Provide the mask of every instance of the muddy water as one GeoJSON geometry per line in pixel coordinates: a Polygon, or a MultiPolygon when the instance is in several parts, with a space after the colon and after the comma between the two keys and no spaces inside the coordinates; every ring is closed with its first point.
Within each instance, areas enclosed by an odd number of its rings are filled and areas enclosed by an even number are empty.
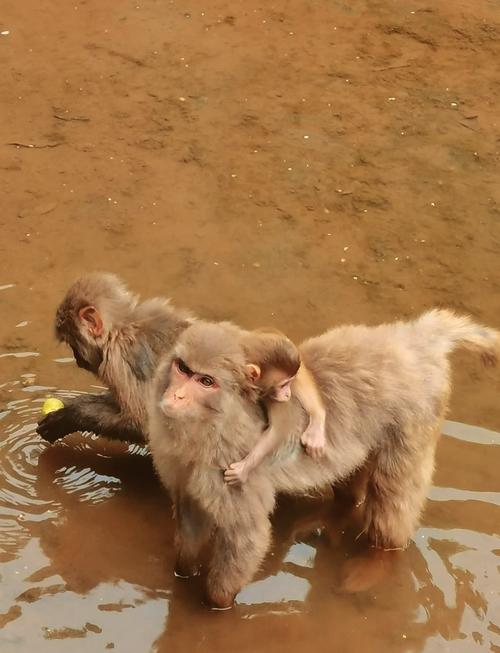
{"type": "Polygon", "coordinates": [[[500,651],[498,554],[500,550],[500,377],[467,357],[456,357],[452,408],[438,452],[437,473],[422,524],[408,552],[377,556],[352,543],[356,519],[337,503],[282,500],[274,519],[274,547],[256,581],[242,592],[232,613],[211,614],[200,605],[197,584],[174,581],[172,574],[172,526],[169,501],[153,477],[149,459],[140,448],[119,448],[96,438],[72,436],[50,449],[33,433],[42,401],[49,394],[64,397],[93,388],[94,379],[77,370],[50,333],[53,310],[68,282],[83,270],[103,268],[118,272],[143,294],[166,294],[205,317],[233,319],[247,326],[275,324],[298,340],[343,321],[375,322],[411,315],[434,304],[452,306],[500,328],[499,113],[500,3],[496,0],[403,3],[387,0],[202,3],[159,0],[59,2],[3,0],[0,18],[0,182],[2,190],[0,284],[0,638],[1,653],[41,651],[303,651],[500,651]]]}

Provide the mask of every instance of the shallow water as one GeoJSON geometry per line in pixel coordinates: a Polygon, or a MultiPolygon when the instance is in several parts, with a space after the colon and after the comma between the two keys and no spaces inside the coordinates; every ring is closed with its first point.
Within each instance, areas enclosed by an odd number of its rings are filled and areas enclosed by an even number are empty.
{"type": "Polygon", "coordinates": [[[452,406],[438,450],[435,480],[421,525],[408,552],[383,555],[370,553],[354,542],[356,519],[338,501],[281,501],[274,518],[274,546],[258,578],[240,594],[234,611],[212,614],[201,605],[199,584],[174,580],[170,504],[153,475],[149,457],[140,447],[123,448],[93,437],[73,436],[50,448],[33,433],[45,396],[67,396],[96,388],[52,337],[53,311],[67,285],[80,272],[97,268],[116,271],[143,295],[164,294],[206,318],[230,318],[246,326],[276,325],[298,340],[342,322],[375,322],[413,315],[433,305],[452,306],[500,328],[499,74],[500,4],[497,0],[403,3],[387,0],[255,3],[159,1],[62,3],[4,0],[0,17],[0,185],[3,191],[0,218],[0,639],[1,652],[170,651],[353,651],[500,651],[499,555],[500,551],[500,373],[482,370],[472,356],[455,357],[452,406]]]}
{"type": "Polygon", "coordinates": [[[168,499],[154,480],[149,457],[141,447],[112,446],[94,437],[73,436],[53,447],[43,444],[33,432],[45,391],[32,385],[20,391],[21,398],[8,401],[2,414],[0,517],[0,540],[2,588],[0,603],[1,651],[66,650],[71,638],[71,651],[95,651],[113,645],[116,651],[145,651],[245,649],[299,650],[313,641],[319,650],[358,651],[398,651],[491,650],[500,645],[500,599],[498,591],[498,557],[500,550],[500,485],[497,471],[500,464],[500,433],[447,421],[440,447],[440,459],[453,459],[459,449],[461,460],[482,459],[480,484],[464,464],[457,484],[441,465],[431,491],[426,514],[409,550],[403,553],[374,553],[354,544],[355,520],[338,501],[282,500],[274,520],[276,541],[259,577],[241,592],[232,613],[212,614],[200,602],[200,587],[196,581],[181,581],[173,578],[172,524],[168,499]]]}

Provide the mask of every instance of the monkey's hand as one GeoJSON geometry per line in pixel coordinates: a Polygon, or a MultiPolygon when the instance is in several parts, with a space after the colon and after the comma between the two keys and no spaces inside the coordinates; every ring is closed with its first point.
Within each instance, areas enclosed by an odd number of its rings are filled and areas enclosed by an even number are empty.
{"type": "Polygon", "coordinates": [[[36,432],[49,442],[53,442],[72,432],[90,432],[101,436],[126,442],[144,443],[145,439],[141,424],[134,420],[130,414],[122,412],[119,405],[109,392],[101,394],[85,394],[75,398],[66,404],[64,408],[48,414],[44,419],[39,422],[36,432]]]}
{"type": "Polygon", "coordinates": [[[301,442],[305,449],[306,453],[314,459],[318,459],[324,455],[326,442],[324,426],[311,423],[304,432],[301,437],[301,442]]]}
{"type": "Polygon", "coordinates": [[[224,472],[224,481],[229,485],[240,485],[245,483],[248,477],[249,469],[247,464],[245,460],[244,460],[231,464],[224,472]]]}
{"type": "Polygon", "coordinates": [[[56,411],[51,412],[47,415],[38,423],[36,431],[42,438],[51,443],[52,443],[68,434],[78,430],[77,417],[71,405],[69,405],[56,411]]]}

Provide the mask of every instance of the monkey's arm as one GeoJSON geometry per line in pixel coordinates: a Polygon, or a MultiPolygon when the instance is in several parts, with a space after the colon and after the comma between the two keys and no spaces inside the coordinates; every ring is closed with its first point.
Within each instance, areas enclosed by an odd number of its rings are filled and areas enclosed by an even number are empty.
{"type": "Polygon", "coordinates": [[[241,461],[231,464],[228,469],[224,471],[224,479],[229,485],[244,483],[247,479],[249,473],[262,463],[267,456],[277,449],[280,444],[290,431],[290,426],[286,404],[281,404],[273,401],[268,403],[268,410],[270,425],[264,432],[258,441],[246,457],[241,461]]]}
{"type": "Polygon", "coordinates": [[[307,453],[314,458],[321,456],[324,452],[326,442],[325,431],[325,426],[326,414],[325,407],[316,383],[308,369],[302,364],[292,384],[292,391],[302,405],[309,417],[309,423],[302,436],[301,441],[305,448],[307,453]]]}
{"type": "Polygon", "coordinates": [[[121,411],[119,406],[110,393],[95,395],[82,395],[69,402],[64,408],[50,413],[38,423],[37,432],[41,437],[50,442],[54,442],[68,434],[78,431],[88,431],[106,437],[123,441],[136,442],[144,442],[145,438],[141,428],[121,411]]]}
{"type": "Polygon", "coordinates": [[[302,364],[292,384],[292,391],[298,399],[309,416],[311,420],[325,421],[325,407],[316,383],[308,369],[302,364]]]}

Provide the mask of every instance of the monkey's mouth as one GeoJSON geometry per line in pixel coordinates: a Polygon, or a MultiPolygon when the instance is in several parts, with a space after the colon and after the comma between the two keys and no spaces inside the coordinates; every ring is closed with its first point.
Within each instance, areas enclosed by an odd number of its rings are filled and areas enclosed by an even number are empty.
{"type": "Polygon", "coordinates": [[[158,407],[164,417],[170,420],[178,422],[205,423],[215,418],[215,416],[223,414],[223,411],[215,407],[204,406],[202,410],[200,410],[196,407],[188,406],[181,408],[177,408],[160,401],[158,407]]]}
{"type": "Polygon", "coordinates": [[[178,416],[178,411],[167,404],[162,400],[158,402],[158,407],[162,414],[167,417],[172,418],[174,418],[178,416]]]}
{"type": "Polygon", "coordinates": [[[182,420],[193,419],[196,417],[191,410],[187,406],[182,408],[176,407],[169,404],[162,400],[158,405],[159,409],[164,416],[170,419],[178,420],[182,420]]]}

